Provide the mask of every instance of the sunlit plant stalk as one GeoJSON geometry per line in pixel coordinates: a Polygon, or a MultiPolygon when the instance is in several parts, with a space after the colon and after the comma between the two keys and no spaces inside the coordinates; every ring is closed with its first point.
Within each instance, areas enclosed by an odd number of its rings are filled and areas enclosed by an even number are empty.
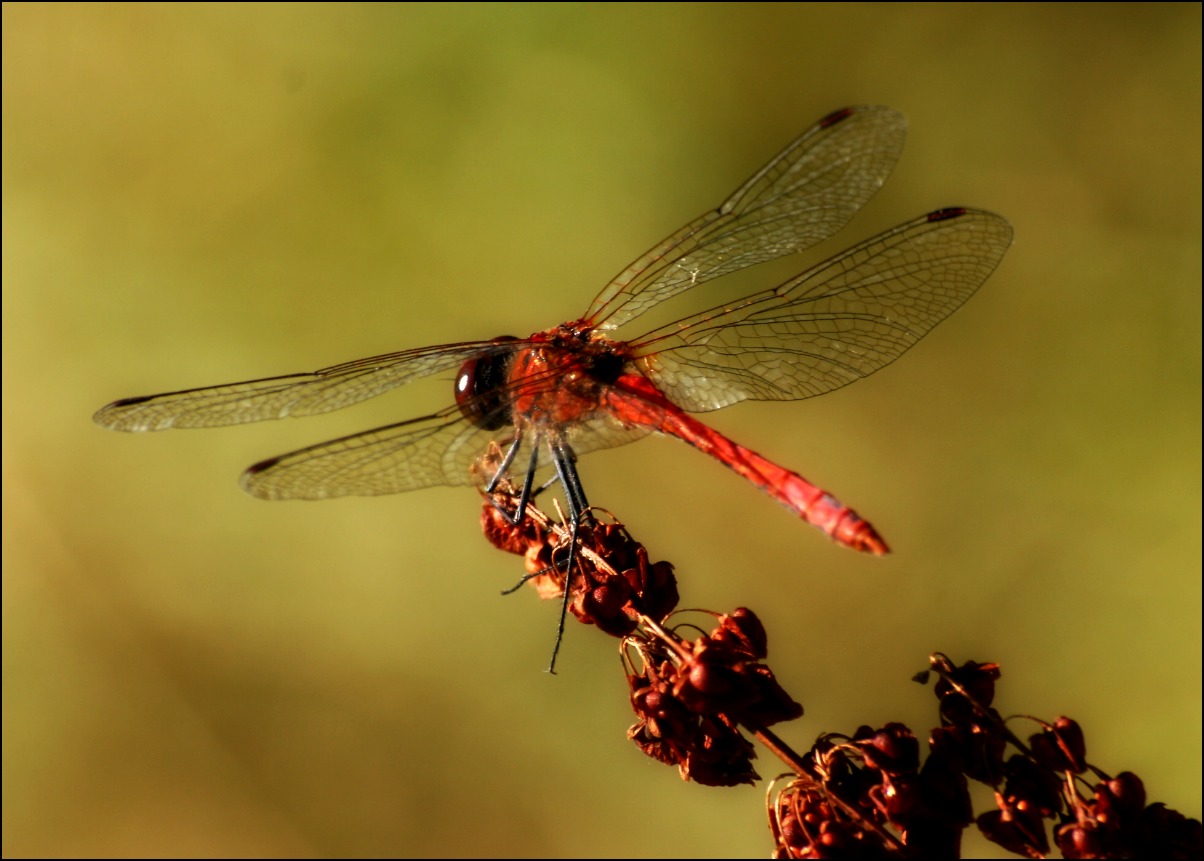
{"type": "Polygon", "coordinates": [[[939,723],[928,736],[929,753],[922,764],[917,736],[901,722],[823,735],[802,756],[769,727],[799,718],[804,709],[785,692],[766,663],[767,634],[753,611],[741,607],[729,614],[695,611],[714,620],[709,632],[685,620],[671,563],[650,561],[647,550],[617,522],[586,516],[577,526],[571,573],[566,570],[571,530],[530,503],[517,524],[507,513],[514,489],[503,483],[483,507],[482,524],[486,537],[498,548],[524,556],[527,574],[522,578],[544,598],[557,598],[580,621],[618,638],[635,721],[626,734],[646,755],[678,768],[683,779],[714,787],[756,783],[754,736],[790,771],[771,783],[766,805],[776,858],[959,857],[964,829],[973,822],[987,839],[1015,854],[1038,859],[1050,853],[1050,836],[1065,858],[1199,858],[1203,853],[1200,823],[1158,803],[1148,805],[1142,781],[1130,771],[1112,775],[1087,762],[1084,735],[1077,722],[1063,716],[1050,723],[1027,715],[1005,719],[992,706],[1000,666],[969,661],[959,665],[937,652],[916,681],[936,677],[939,723]],[[969,791],[970,778],[993,787],[995,807],[975,815],[969,791]],[[1037,724],[1026,742],[1010,727],[1019,720],[1037,724]]]}

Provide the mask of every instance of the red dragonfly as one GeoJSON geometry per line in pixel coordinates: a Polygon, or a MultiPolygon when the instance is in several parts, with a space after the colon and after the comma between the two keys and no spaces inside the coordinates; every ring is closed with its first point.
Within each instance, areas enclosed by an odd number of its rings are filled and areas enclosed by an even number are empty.
{"type": "Polygon", "coordinates": [[[679,438],[721,462],[840,544],[879,555],[889,551],[885,542],[865,520],[824,490],[720,434],[689,414],[726,407],[742,400],[793,400],[816,396],[855,381],[891,363],[970,297],[995,269],[1013,239],[1011,225],[996,213],[949,207],[911,220],[838,254],[779,286],[667,324],[632,340],[615,340],[610,333],[661,303],[714,278],[811,247],[840,230],[882,185],[901,153],[906,127],[903,115],[882,107],[850,107],[833,112],[794,140],[715,209],[686,224],[633,262],[603,289],[580,318],[534,334],[420,348],[339,364],[323,370],[115,401],[94,414],[97,424],[123,432],[218,426],[323,413],[351,405],[422,377],[456,368],[455,404],[434,414],[325,442],[252,465],[242,476],[242,488],[262,499],[304,499],[397,493],[429,486],[473,484],[474,468],[494,443],[505,455],[485,489],[492,491],[516,462],[526,469],[516,516],[520,517],[540,468],[554,466],[574,521],[589,510],[576,470],[576,455],[628,442],[653,432],[679,438]]]}

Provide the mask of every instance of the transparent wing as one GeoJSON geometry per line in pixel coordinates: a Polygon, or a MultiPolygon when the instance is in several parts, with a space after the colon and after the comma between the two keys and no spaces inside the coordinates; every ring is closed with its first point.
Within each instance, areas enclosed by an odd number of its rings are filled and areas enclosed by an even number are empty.
{"type": "Polygon", "coordinates": [[[960,208],[937,211],[896,227],[831,258],[778,287],[702,313],[654,331],[633,343],[637,366],[676,404],[692,412],[717,409],[742,400],[784,400],[808,398],[843,386],[890,364],[968,299],[994,270],[1012,242],[1013,228],[1003,217],[986,211],[960,208]]]}
{"type": "MultiPolygon", "coordinates": [[[[431,415],[317,444],[254,465],[244,472],[240,484],[250,495],[271,500],[387,495],[433,486],[463,486],[489,479],[473,467],[493,444],[508,450],[516,435],[513,427],[490,431],[467,422],[457,405],[431,415]]],[[[626,443],[650,432],[647,428],[632,427],[601,413],[579,421],[566,431],[568,440],[577,454],[626,443]]],[[[543,430],[529,426],[524,433],[511,467],[521,481],[530,461],[532,445],[540,446],[543,430]]],[[[550,463],[548,452],[542,446],[537,454],[537,472],[543,472],[550,463]]]]}
{"type": "Polygon", "coordinates": [[[118,431],[153,431],[171,428],[213,427],[329,412],[371,398],[416,379],[462,365],[468,358],[503,349],[493,342],[472,342],[411,350],[348,362],[317,371],[120,400],[103,407],[92,418],[97,424],[118,431]]]}
{"type": "Polygon", "coordinates": [[[240,484],[250,495],[271,500],[383,495],[442,485],[456,486],[472,484],[471,467],[498,434],[472,425],[464,419],[458,407],[451,407],[433,415],[367,431],[311,446],[255,464],[244,472],[240,484]]]}
{"type": "Polygon", "coordinates": [[[839,231],[882,185],[901,153],[907,123],[901,114],[883,107],[848,107],[832,113],[789,144],[716,209],[691,222],[648,251],[621,273],[595,298],[583,319],[602,330],[615,329],[666,299],[707,280],[810,247],[839,231]]]}

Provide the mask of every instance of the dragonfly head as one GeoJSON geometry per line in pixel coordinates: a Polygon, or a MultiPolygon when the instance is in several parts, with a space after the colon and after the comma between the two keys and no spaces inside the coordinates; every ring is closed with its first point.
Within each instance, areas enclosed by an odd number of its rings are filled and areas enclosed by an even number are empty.
{"type": "MultiPolygon", "coordinates": [[[[497,430],[507,425],[511,419],[504,394],[507,378],[507,367],[514,349],[493,349],[481,353],[465,362],[460,368],[455,381],[455,397],[462,414],[476,426],[485,430],[497,430]]],[[[519,340],[513,336],[500,336],[491,342],[498,345],[519,340]]]]}

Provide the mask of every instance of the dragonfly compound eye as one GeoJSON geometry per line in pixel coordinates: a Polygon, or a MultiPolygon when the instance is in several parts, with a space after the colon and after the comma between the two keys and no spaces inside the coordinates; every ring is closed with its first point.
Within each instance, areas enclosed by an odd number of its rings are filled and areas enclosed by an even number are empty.
{"type": "MultiPolygon", "coordinates": [[[[498,430],[510,423],[511,419],[505,396],[508,364],[513,354],[512,350],[484,353],[465,362],[458,372],[455,383],[455,397],[462,414],[476,426],[485,430],[498,430]]],[[[503,336],[493,340],[497,343],[517,340],[514,336],[503,336]]]]}

